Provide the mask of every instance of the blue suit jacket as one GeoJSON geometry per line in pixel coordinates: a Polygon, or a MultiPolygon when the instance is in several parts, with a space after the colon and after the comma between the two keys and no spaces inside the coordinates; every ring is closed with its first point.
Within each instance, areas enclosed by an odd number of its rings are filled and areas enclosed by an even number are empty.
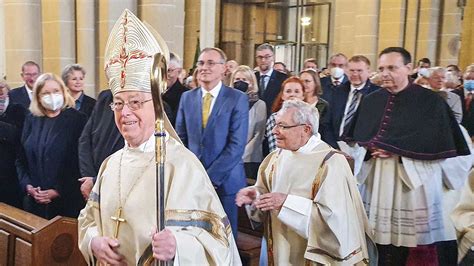
{"type": "MultiPolygon", "coordinates": [[[[350,91],[350,82],[346,82],[336,88],[332,93],[332,101],[328,108],[328,109],[323,121],[322,131],[323,140],[335,148],[339,149],[337,142],[340,139],[339,134],[340,126],[342,122],[344,115],[346,105],[350,91]]],[[[361,100],[368,94],[375,91],[379,89],[379,87],[373,84],[368,80],[365,85],[360,92],[362,96],[361,100]]]]}
{"type": "Polygon", "coordinates": [[[9,92],[9,98],[11,103],[14,103],[19,104],[26,108],[27,109],[29,109],[30,101],[26,87],[24,87],[27,85],[23,85],[25,86],[20,87],[14,89],[9,92]]]}
{"type": "Polygon", "coordinates": [[[326,76],[328,77],[321,78],[320,83],[321,81],[321,87],[323,91],[323,93],[320,97],[327,101],[331,106],[332,102],[332,96],[334,91],[338,88],[345,84],[349,83],[347,75],[344,74],[344,76],[342,82],[342,83],[337,86],[334,86],[333,82],[332,84],[331,76],[326,76]]]}
{"type": "Polygon", "coordinates": [[[179,136],[187,148],[191,150],[199,159],[205,168],[209,176],[219,195],[229,195],[234,194],[246,185],[245,175],[242,158],[245,148],[247,140],[248,122],[248,98],[244,93],[223,85],[217,97],[205,129],[202,128],[202,92],[200,87],[183,93],[179,105],[176,123],[176,130],[179,136]]]}

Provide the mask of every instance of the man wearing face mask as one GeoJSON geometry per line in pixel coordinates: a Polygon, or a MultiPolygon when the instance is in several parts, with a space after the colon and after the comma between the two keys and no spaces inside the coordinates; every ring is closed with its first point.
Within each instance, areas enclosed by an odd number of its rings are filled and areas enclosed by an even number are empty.
{"type": "Polygon", "coordinates": [[[329,62],[330,76],[325,77],[321,79],[321,84],[323,91],[321,98],[327,101],[331,104],[331,100],[332,96],[334,90],[344,83],[348,82],[348,77],[344,74],[347,66],[347,58],[343,53],[338,53],[331,56],[329,62]]]}
{"type": "Polygon", "coordinates": [[[15,166],[15,162],[20,146],[20,138],[24,120],[25,118],[26,110],[22,105],[18,104],[10,103],[8,95],[9,88],[5,81],[0,80],[0,201],[15,207],[21,208],[21,202],[20,197],[21,193],[15,166]]]}
{"type": "Polygon", "coordinates": [[[371,83],[369,79],[370,71],[370,63],[369,59],[361,55],[356,55],[349,59],[348,68],[349,81],[343,84],[336,90],[334,90],[331,104],[325,117],[322,136],[324,136],[323,140],[335,148],[340,149],[350,155],[351,154],[350,149],[346,144],[341,142],[340,138],[343,134],[352,124],[359,105],[363,98],[368,94],[379,89],[379,87],[371,83]]]}

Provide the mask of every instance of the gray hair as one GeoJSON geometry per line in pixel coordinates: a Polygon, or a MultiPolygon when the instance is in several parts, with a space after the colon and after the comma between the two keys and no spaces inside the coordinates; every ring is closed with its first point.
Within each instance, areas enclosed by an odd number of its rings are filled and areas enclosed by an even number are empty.
{"type": "Polygon", "coordinates": [[[260,45],[256,48],[256,51],[260,51],[267,50],[267,49],[271,51],[273,53],[274,53],[274,49],[273,46],[268,43],[264,43],[260,45]]]}
{"type": "Polygon", "coordinates": [[[446,75],[446,69],[442,67],[432,67],[428,69],[429,73],[429,77],[431,77],[433,74],[438,73],[442,75],[446,75]]]}
{"type": "Polygon", "coordinates": [[[293,121],[298,124],[307,124],[311,126],[312,130],[312,135],[317,135],[319,126],[319,114],[318,110],[314,107],[303,101],[299,100],[288,100],[283,102],[282,108],[278,111],[277,115],[281,115],[290,109],[295,109],[295,112],[293,114],[293,121]]]}
{"type": "Polygon", "coordinates": [[[172,52],[170,54],[170,66],[172,63],[176,66],[180,68],[182,68],[183,67],[181,58],[176,54],[172,52]]]}
{"type": "Polygon", "coordinates": [[[85,76],[86,72],[84,68],[81,65],[77,64],[68,64],[63,70],[61,76],[62,81],[63,79],[64,84],[67,84],[68,79],[70,74],[72,74],[74,70],[75,71],[81,71],[84,76],[85,76]]]}

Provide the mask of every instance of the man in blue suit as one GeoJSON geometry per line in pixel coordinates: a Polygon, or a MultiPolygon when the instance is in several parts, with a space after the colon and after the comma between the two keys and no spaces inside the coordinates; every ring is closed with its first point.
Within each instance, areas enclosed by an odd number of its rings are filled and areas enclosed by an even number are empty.
{"type": "Polygon", "coordinates": [[[36,80],[40,74],[40,68],[38,64],[32,61],[26,61],[22,66],[22,71],[21,76],[25,84],[22,86],[14,89],[9,92],[10,103],[14,103],[19,104],[28,109],[30,104],[33,91],[33,87],[36,80]]]}
{"type": "Polygon", "coordinates": [[[354,120],[353,119],[360,104],[364,96],[379,89],[379,87],[371,83],[368,78],[370,73],[370,63],[369,59],[361,55],[356,55],[349,59],[349,61],[347,69],[349,81],[343,84],[333,91],[331,104],[329,106],[327,113],[323,122],[322,131],[323,140],[335,148],[340,149],[338,142],[345,131],[350,129],[354,120]]]}
{"type": "Polygon", "coordinates": [[[179,105],[176,123],[176,131],[186,147],[192,151],[199,159],[205,168],[215,188],[231,224],[234,236],[237,237],[237,218],[238,210],[235,204],[235,194],[246,185],[245,175],[242,158],[247,140],[248,122],[248,98],[244,93],[226,86],[222,82],[225,70],[226,54],[218,48],[204,48],[201,53],[197,63],[200,87],[183,93],[179,105]]]}

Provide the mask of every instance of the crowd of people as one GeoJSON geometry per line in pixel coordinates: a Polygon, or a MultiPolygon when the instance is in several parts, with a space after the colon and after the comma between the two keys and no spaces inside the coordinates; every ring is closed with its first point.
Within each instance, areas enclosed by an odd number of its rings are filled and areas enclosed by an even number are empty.
{"type": "MultiPolygon", "coordinates": [[[[146,191],[153,187],[154,113],[149,76],[150,58],[130,58],[143,65],[143,69],[115,67],[113,57],[117,47],[108,47],[105,70],[110,84],[95,100],[84,93],[85,69],[77,64],[67,65],[60,76],[52,73],[41,73],[39,65],[32,61],[24,63],[21,70],[24,86],[11,90],[5,81],[0,81],[0,149],[3,160],[0,166],[0,201],[48,219],[61,215],[79,219],[79,244],[88,261],[98,260],[110,264],[122,263],[137,264],[150,244],[151,255],[158,259],[185,262],[206,261],[221,265],[240,263],[236,250],[238,207],[244,207],[253,225],[263,225],[264,233],[260,264],[303,265],[306,261],[323,264],[418,265],[473,265],[474,175],[469,175],[473,165],[474,109],[472,102],[474,87],[474,64],[463,72],[455,65],[432,67],[429,59],[423,57],[414,68],[410,53],[400,46],[383,49],[375,63],[362,55],[347,56],[341,53],[330,56],[327,69],[319,69],[315,58],[306,59],[299,75],[294,75],[283,62],[276,62],[273,47],[266,43],[256,48],[256,66],[240,65],[216,47],[202,49],[194,70],[187,76],[179,56],[172,52],[167,67],[167,89],[162,96],[167,117],[168,166],[167,229],[148,236],[155,219],[139,208],[155,209],[153,193],[146,191]],[[127,244],[124,239],[138,239],[127,244]],[[189,247],[197,253],[190,255],[189,247]]],[[[155,39],[145,39],[142,53],[156,53],[155,39]]],[[[140,21],[128,18],[127,22],[147,30],[140,21]]],[[[113,30],[118,31],[127,25],[117,24],[113,30]]]]}

